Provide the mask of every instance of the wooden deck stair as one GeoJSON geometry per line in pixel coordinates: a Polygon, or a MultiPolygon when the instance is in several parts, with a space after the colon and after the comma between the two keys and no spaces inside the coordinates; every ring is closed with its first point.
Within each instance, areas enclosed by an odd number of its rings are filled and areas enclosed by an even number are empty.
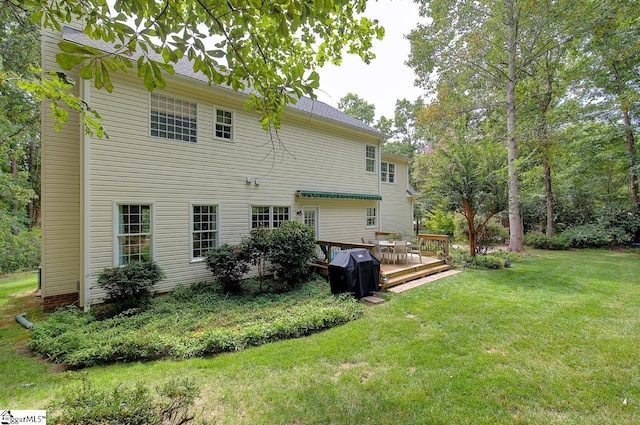
{"type": "Polygon", "coordinates": [[[388,282],[380,285],[381,289],[385,289],[424,277],[452,269],[452,266],[447,264],[442,260],[431,259],[430,261],[422,264],[412,264],[408,266],[391,271],[385,273],[388,279],[388,282]]]}

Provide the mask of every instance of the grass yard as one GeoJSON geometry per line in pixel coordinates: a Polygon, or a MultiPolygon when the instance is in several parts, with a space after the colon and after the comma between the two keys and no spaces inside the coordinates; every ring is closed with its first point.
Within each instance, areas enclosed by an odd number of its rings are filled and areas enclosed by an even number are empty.
{"type": "MultiPolygon", "coordinates": [[[[385,304],[367,308],[362,319],[307,337],[268,344],[235,353],[185,360],[164,360],[111,365],[84,369],[95,386],[114,387],[122,383],[142,382],[152,388],[174,377],[189,377],[201,386],[201,398],[198,405],[204,419],[221,424],[640,424],[640,251],[619,253],[602,250],[558,252],[537,252],[505,269],[486,271],[471,270],[401,294],[387,294],[385,304]]],[[[0,407],[13,409],[44,408],[61,387],[79,385],[68,373],[57,373],[57,367],[34,358],[23,351],[29,334],[12,321],[14,313],[30,309],[31,298],[7,295],[28,290],[33,284],[0,281],[0,340],[0,407]]],[[[30,312],[28,317],[36,323],[43,316],[30,312]]]]}

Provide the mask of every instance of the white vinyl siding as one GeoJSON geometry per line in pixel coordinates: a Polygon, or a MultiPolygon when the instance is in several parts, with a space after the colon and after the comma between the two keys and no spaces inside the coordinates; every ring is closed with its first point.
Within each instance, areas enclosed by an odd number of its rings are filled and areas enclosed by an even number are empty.
{"type": "Polygon", "coordinates": [[[215,108],[214,113],[214,137],[217,139],[232,141],[234,140],[234,113],[231,111],[219,108],[215,108]]]}
{"type": "Polygon", "coordinates": [[[413,205],[412,200],[407,192],[408,183],[408,160],[396,159],[383,153],[381,160],[388,163],[393,159],[394,171],[395,171],[394,184],[381,184],[381,191],[382,199],[380,206],[379,226],[381,230],[395,233],[412,234],[413,220],[413,205]]]}
{"type": "MultiPolygon", "coordinates": [[[[82,150],[80,125],[77,113],[70,113],[67,121],[59,131],[54,129],[54,119],[46,100],[42,105],[41,124],[42,156],[41,183],[42,239],[41,243],[42,285],[42,298],[78,292],[78,285],[82,275],[82,245],[81,204],[82,200],[81,193],[82,170],[81,166],[82,150]]],[[[45,72],[56,71],[61,69],[55,61],[55,54],[59,52],[58,44],[61,40],[61,33],[52,30],[41,29],[42,67],[45,72]]],[[[73,80],[80,81],[77,70],[64,71],[73,80]]],[[[79,95],[80,84],[76,84],[70,91],[75,95],[79,95]]]]}
{"type": "Polygon", "coordinates": [[[194,205],[191,205],[191,257],[193,261],[202,260],[210,250],[218,246],[218,209],[217,205],[194,205]]]}
{"type": "Polygon", "coordinates": [[[371,173],[375,173],[376,169],[376,147],[372,145],[365,145],[365,170],[371,173]]]}
{"type": "Polygon", "coordinates": [[[376,227],[377,223],[377,209],[375,208],[366,208],[366,227],[370,228],[372,227],[376,227]]]}
{"type": "MultiPolygon", "coordinates": [[[[357,243],[373,237],[374,229],[365,228],[364,207],[376,207],[378,202],[340,199],[296,199],[295,192],[302,189],[355,193],[378,194],[380,177],[375,173],[362,173],[364,144],[376,145],[378,140],[358,132],[348,131],[289,111],[277,135],[291,155],[278,150],[275,163],[270,159],[273,147],[254,113],[243,109],[244,99],[229,98],[227,93],[200,84],[174,80],[175,84],[164,89],[162,95],[192,100],[197,106],[198,143],[165,143],[149,134],[149,94],[133,75],[113,75],[116,90],[110,94],[101,90],[92,90],[92,107],[100,110],[110,139],[91,139],[91,297],[94,304],[106,296],[95,282],[100,271],[114,265],[114,200],[123,203],[152,203],[152,256],[167,276],[154,287],[154,291],[166,292],[178,285],[212,280],[203,261],[192,261],[191,205],[218,205],[218,244],[238,244],[251,229],[252,206],[274,206],[283,210],[270,211],[264,221],[277,226],[284,216],[291,220],[299,218],[294,213],[310,202],[321,209],[319,238],[357,243]],[[215,124],[214,119],[217,104],[233,111],[233,135],[236,143],[217,143],[213,137],[215,124]],[[247,184],[246,176],[261,178],[261,185],[247,184]],[[318,146],[322,146],[323,156],[318,156],[318,146]]],[[[59,217],[67,218],[69,205],[61,203],[59,217]]],[[[79,231],[76,217],[76,222],[59,232],[79,231]]],[[[78,277],[65,279],[75,291],[78,277]]],[[[55,250],[56,259],[71,257],[55,250]]],[[[73,240],[65,248],[78,247],[79,241],[73,240]]],[[[69,139],[77,148],[81,144],[69,134],[69,139]]],[[[73,167],[65,163],[65,172],[70,173],[73,167]]],[[[71,182],[65,180],[63,186],[70,187],[71,182]]],[[[70,204],[80,205],[76,198],[70,204]]],[[[75,277],[82,272],[75,269],[75,277]]],[[[75,136],[80,137],[76,127],[75,136]]]]}
{"type": "Polygon", "coordinates": [[[152,227],[151,206],[139,204],[118,204],[117,222],[116,247],[118,255],[116,264],[117,266],[129,264],[134,261],[148,261],[152,259],[151,245],[152,231],[152,227]]]}
{"type": "Polygon", "coordinates": [[[271,229],[278,228],[283,223],[290,220],[290,207],[280,206],[251,206],[251,229],[262,228],[267,228],[271,229]]]}
{"type": "Polygon", "coordinates": [[[197,139],[197,105],[194,103],[165,96],[155,94],[151,94],[150,121],[150,134],[154,137],[185,141],[195,143],[197,139]]]}
{"type": "Polygon", "coordinates": [[[382,182],[391,183],[395,183],[396,180],[395,175],[396,174],[395,169],[395,164],[386,162],[381,162],[381,180],[382,182]]]}

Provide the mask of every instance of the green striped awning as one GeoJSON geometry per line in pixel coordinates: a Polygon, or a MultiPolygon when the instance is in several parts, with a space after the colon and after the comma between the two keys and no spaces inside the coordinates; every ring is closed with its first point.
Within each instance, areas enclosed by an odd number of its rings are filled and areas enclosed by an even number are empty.
{"type": "Polygon", "coordinates": [[[333,192],[319,191],[301,190],[297,190],[296,193],[296,197],[315,198],[338,199],[366,200],[382,200],[381,196],[377,194],[365,194],[349,193],[333,192]]]}

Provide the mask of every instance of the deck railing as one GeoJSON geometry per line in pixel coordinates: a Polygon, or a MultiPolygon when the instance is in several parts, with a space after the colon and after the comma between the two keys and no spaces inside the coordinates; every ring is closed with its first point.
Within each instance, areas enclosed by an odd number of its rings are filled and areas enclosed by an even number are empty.
{"type": "Polygon", "coordinates": [[[435,256],[439,254],[443,254],[445,256],[449,256],[449,236],[445,235],[420,234],[418,238],[421,255],[426,256],[435,256]]]}
{"type": "MultiPolygon", "coordinates": [[[[313,264],[322,265],[326,265],[331,262],[337,252],[346,249],[361,248],[366,249],[373,253],[375,249],[375,245],[366,243],[356,243],[320,240],[316,241],[317,247],[316,260],[313,264]]],[[[422,256],[436,256],[440,254],[447,256],[449,255],[449,237],[446,235],[441,235],[421,234],[418,238],[418,242],[422,256]]]]}
{"type": "Polygon", "coordinates": [[[372,253],[376,245],[371,244],[355,243],[341,242],[333,241],[329,241],[317,240],[316,243],[318,247],[317,252],[318,263],[330,263],[333,258],[338,251],[346,249],[361,248],[369,250],[372,253]]]}

